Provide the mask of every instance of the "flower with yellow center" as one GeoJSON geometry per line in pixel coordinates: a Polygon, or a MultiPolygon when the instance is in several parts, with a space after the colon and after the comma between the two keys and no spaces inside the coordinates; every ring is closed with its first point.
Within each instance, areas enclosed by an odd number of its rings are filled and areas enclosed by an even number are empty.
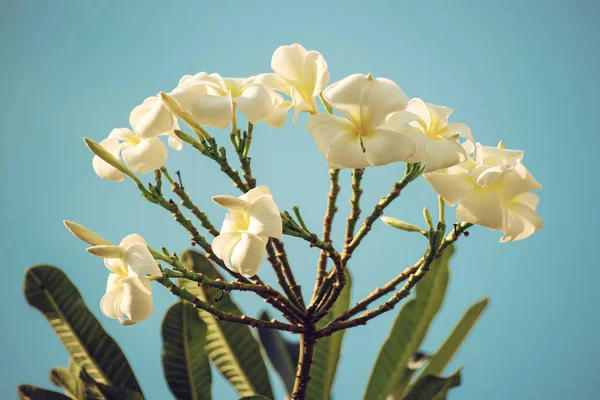
{"type": "Polygon", "coordinates": [[[370,75],[354,74],[328,87],[323,93],[324,98],[346,118],[343,118],[328,114],[311,115],[306,128],[315,140],[319,149],[326,158],[328,165],[332,168],[359,168],[382,165],[398,161],[407,161],[413,157],[417,150],[414,138],[418,135],[417,128],[406,125],[409,120],[414,120],[416,116],[402,111],[407,107],[408,98],[393,81],[383,78],[374,78],[370,75]],[[407,119],[400,125],[399,118],[395,118],[393,124],[386,123],[392,114],[401,112],[407,119]]]}
{"type": "Polygon", "coordinates": [[[252,276],[256,274],[264,257],[266,247],[269,237],[280,239],[282,235],[282,220],[278,209],[269,190],[266,186],[260,186],[239,197],[223,196],[214,196],[212,201],[229,210],[223,223],[220,234],[212,241],[212,249],[215,255],[224,261],[228,268],[247,277],[252,276]]]}
{"type": "Polygon", "coordinates": [[[449,168],[424,174],[425,178],[438,194],[450,205],[458,204],[456,215],[458,219],[505,232],[501,242],[507,242],[526,238],[543,227],[542,220],[536,212],[538,200],[537,196],[529,192],[543,188],[522,164],[523,152],[484,146],[476,143],[474,159],[468,158],[466,162],[449,168]]]}

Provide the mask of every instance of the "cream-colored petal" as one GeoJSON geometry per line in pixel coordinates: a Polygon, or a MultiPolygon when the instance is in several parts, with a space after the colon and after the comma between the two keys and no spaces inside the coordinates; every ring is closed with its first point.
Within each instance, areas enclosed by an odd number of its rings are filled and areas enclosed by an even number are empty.
{"type": "Polygon", "coordinates": [[[104,258],[119,258],[122,256],[123,250],[121,247],[112,245],[97,245],[86,249],[87,252],[96,256],[104,258]]]}
{"type": "Polygon", "coordinates": [[[267,186],[262,185],[254,188],[248,191],[248,192],[241,196],[239,198],[246,201],[251,203],[252,202],[259,197],[266,194],[272,194],[267,186]]]}
{"type": "Polygon", "coordinates": [[[506,167],[502,166],[494,166],[478,165],[473,169],[472,174],[473,179],[478,187],[488,187],[494,184],[506,171],[506,167]]]}
{"type": "Polygon", "coordinates": [[[281,97],[277,97],[275,92],[265,86],[258,84],[253,84],[244,89],[240,96],[235,98],[234,101],[239,107],[249,121],[254,124],[258,122],[273,112],[279,105],[282,100],[281,97]]]}
{"type": "Polygon", "coordinates": [[[369,80],[366,75],[360,74],[353,74],[327,87],[323,92],[323,97],[336,109],[357,126],[361,126],[360,115],[360,106],[363,93],[369,84],[369,80]]]}
{"type": "Polygon", "coordinates": [[[451,136],[458,135],[468,140],[469,146],[473,146],[474,140],[470,128],[466,124],[460,123],[450,123],[442,129],[438,134],[446,136],[451,136]]]}
{"type": "Polygon", "coordinates": [[[304,77],[303,77],[306,89],[312,88],[312,92],[306,94],[311,97],[315,97],[322,93],[329,81],[330,75],[328,71],[328,67],[322,55],[316,51],[309,51],[306,56],[304,66],[304,77]]]}
{"type": "Polygon", "coordinates": [[[307,100],[297,89],[296,87],[291,87],[290,92],[292,106],[294,109],[294,114],[293,121],[296,125],[298,121],[298,116],[300,113],[307,112],[311,114],[317,114],[318,112],[315,99],[311,99],[307,100]]]}
{"type": "Polygon", "coordinates": [[[266,73],[262,74],[256,75],[255,82],[262,84],[272,89],[287,95],[289,96],[291,87],[289,83],[279,75],[272,73],[266,73]]]}
{"type": "Polygon", "coordinates": [[[271,194],[264,194],[253,200],[247,212],[249,219],[249,225],[247,231],[253,234],[263,236],[272,237],[280,240],[282,236],[282,219],[278,208],[271,194]]]}
{"type": "Polygon", "coordinates": [[[530,236],[534,233],[543,228],[543,223],[539,215],[531,208],[523,204],[517,203],[510,206],[508,213],[508,221],[504,237],[499,241],[502,243],[520,240],[524,239],[530,236]]]}
{"type": "Polygon", "coordinates": [[[268,238],[248,233],[241,233],[241,240],[235,246],[231,255],[231,264],[233,268],[246,277],[254,276],[258,271],[264,257],[268,238]]]}
{"type": "Polygon", "coordinates": [[[137,137],[135,133],[131,130],[127,128],[116,128],[112,130],[111,131],[108,137],[108,138],[112,139],[116,139],[124,141],[130,139],[134,139],[134,141],[137,137]]]}
{"type": "Polygon", "coordinates": [[[239,236],[239,232],[226,232],[222,233],[214,238],[211,244],[211,248],[214,255],[223,260],[226,259],[225,255],[225,251],[229,243],[239,236]]]}
{"type": "Polygon", "coordinates": [[[207,96],[208,92],[206,84],[198,83],[191,83],[178,87],[168,94],[179,103],[180,107],[184,110],[189,110],[196,99],[203,96],[207,96]]]}
{"type": "Polygon", "coordinates": [[[122,257],[123,262],[128,265],[130,270],[139,275],[149,274],[150,275],[160,275],[161,271],[156,261],[150,252],[146,244],[140,243],[133,243],[126,247],[122,257]]]}
{"type": "Polygon", "coordinates": [[[533,176],[521,163],[517,163],[514,167],[509,167],[498,179],[495,183],[494,188],[502,199],[506,200],[510,200],[519,195],[534,190],[541,190],[542,186],[533,176]]]}
{"type": "Polygon", "coordinates": [[[156,97],[146,99],[143,104],[142,104],[133,109],[130,115],[130,123],[137,135],[142,138],[152,138],[171,130],[173,126],[173,117],[168,109],[161,100],[156,97]]]}
{"type": "Polygon", "coordinates": [[[424,178],[432,187],[444,200],[447,204],[452,206],[459,202],[474,186],[472,179],[466,171],[461,172],[455,171],[455,173],[437,172],[438,171],[424,174],[424,178]]]}
{"type": "Polygon", "coordinates": [[[150,317],[153,310],[153,306],[151,288],[151,281],[147,278],[146,278],[135,275],[120,280],[123,286],[123,295],[120,304],[120,309],[123,315],[127,316],[130,321],[134,322],[143,321],[150,317]]]}
{"type": "Polygon", "coordinates": [[[378,166],[400,161],[406,161],[416,152],[416,144],[408,137],[395,131],[378,129],[370,135],[362,139],[364,147],[366,151],[365,155],[367,160],[371,166],[378,166]]]}
{"type": "Polygon", "coordinates": [[[518,203],[520,203],[530,208],[535,211],[539,202],[539,197],[535,194],[533,193],[527,192],[519,195],[515,197],[512,201],[518,203]]]}
{"type": "Polygon", "coordinates": [[[128,267],[122,262],[121,258],[105,258],[104,261],[105,266],[114,274],[118,275],[122,277],[127,276],[128,272],[128,267]]]}
{"type": "Polygon", "coordinates": [[[275,108],[272,112],[262,119],[263,122],[268,125],[275,128],[284,128],[287,118],[288,111],[292,107],[292,103],[288,101],[283,101],[279,106],[275,108]]]}
{"type": "Polygon", "coordinates": [[[137,173],[144,174],[151,172],[163,166],[166,161],[168,156],[166,146],[157,138],[153,138],[151,139],[142,139],[137,145],[126,148],[122,150],[122,156],[127,166],[137,173]]]}
{"type": "Polygon", "coordinates": [[[246,230],[248,223],[245,219],[245,210],[239,211],[232,211],[226,214],[222,225],[220,231],[222,233],[234,232],[238,232],[244,230],[246,230]]]}
{"type": "Polygon", "coordinates": [[[455,140],[450,138],[445,137],[438,140],[428,139],[425,142],[425,151],[426,155],[425,160],[425,173],[453,166],[463,162],[467,160],[467,156],[465,150],[461,144],[455,140]]]}
{"type": "Polygon", "coordinates": [[[487,227],[494,230],[501,230],[503,226],[503,212],[496,194],[492,190],[486,189],[473,188],[461,199],[456,211],[456,217],[461,220],[487,227]]]}
{"type": "Polygon", "coordinates": [[[215,203],[227,209],[232,210],[244,210],[248,208],[249,204],[248,202],[240,198],[224,195],[218,196],[213,196],[212,199],[215,203]]]}
{"type": "Polygon", "coordinates": [[[106,316],[110,318],[116,319],[117,316],[114,310],[115,308],[115,302],[119,294],[122,292],[123,288],[121,285],[119,285],[111,290],[107,291],[105,295],[101,298],[100,306],[102,313],[106,316]]]}
{"type": "Polygon", "coordinates": [[[121,287],[120,280],[124,277],[120,275],[115,273],[110,273],[108,279],[107,278],[106,292],[108,292],[118,287],[121,287]]]}
{"type": "Polygon", "coordinates": [[[208,95],[195,98],[191,107],[191,112],[193,116],[200,124],[210,126],[219,129],[224,129],[231,124],[233,117],[233,104],[231,95],[228,94],[223,96],[214,96],[208,95]]]}
{"type": "Polygon", "coordinates": [[[410,112],[417,115],[421,121],[415,126],[421,126],[425,132],[429,132],[430,128],[432,124],[432,116],[430,111],[425,102],[421,99],[417,98],[413,98],[407,103],[406,111],[410,112]]]}
{"type": "Polygon", "coordinates": [[[408,103],[408,98],[396,83],[385,78],[370,79],[363,92],[360,102],[360,118],[363,125],[366,124],[371,127],[381,127],[386,121],[386,117],[391,113],[404,110],[408,103]]]}
{"type": "Polygon", "coordinates": [[[408,123],[421,120],[419,116],[413,113],[409,112],[405,110],[401,110],[388,114],[384,123],[379,127],[382,129],[395,130],[400,129],[405,127],[408,123]]]}
{"type": "Polygon", "coordinates": [[[120,247],[125,248],[132,244],[137,243],[141,243],[145,245],[148,243],[146,241],[141,235],[137,234],[130,234],[123,238],[119,245],[120,247]]]}
{"type": "MultiPolygon", "coordinates": [[[[97,156],[93,156],[92,165],[94,170],[97,175],[103,179],[111,181],[122,181],[126,179],[126,175],[122,172],[118,170],[97,156]]],[[[117,158],[120,158],[119,151],[119,143],[118,139],[108,138],[100,142],[100,145],[106,149],[110,153],[117,158]]]]}
{"type": "Polygon", "coordinates": [[[343,135],[355,130],[355,127],[349,120],[328,114],[318,114],[310,117],[307,124],[306,128],[312,136],[315,141],[320,152],[326,156],[329,150],[336,139],[343,135]]]}
{"type": "Polygon", "coordinates": [[[274,51],[271,62],[271,68],[281,77],[287,81],[292,86],[298,85],[303,81],[304,69],[304,61],[307,55],[306,49],[302,46],[298,44],[293,44],[291,45],[281,46],[274,51]]]}
{"type": "Polygon", "coordinates": [[[370,166],[357,135],[355,134],[344,133],[334,140],[326,154],[326,159],[329,167],[338,169],[345,168],[364,168],[370,166]]]}
{"type": "Polygon", "coordinates": [[[475,154],[475,159],[478,164],[483,164],[491,166],[506,165],[514,165],[523,158],[524,152],[519,150],[515,150],[503,149],[495,147],[483,146],[479,143],[476,143],[475,154]]]}

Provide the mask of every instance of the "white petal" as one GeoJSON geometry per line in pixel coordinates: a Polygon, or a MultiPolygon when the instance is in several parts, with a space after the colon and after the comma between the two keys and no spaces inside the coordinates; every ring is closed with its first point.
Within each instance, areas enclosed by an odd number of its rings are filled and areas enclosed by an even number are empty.
{"type": "Polygon", "coordinates": [[[207,88],[205,84],[199,83],[192,83],[190,84],[186,84],[177,88],[172,91],[169,95],[177,101],[180,105],[183,110],[189,110],[196,99],[202,96],[207,96],[207,88]]]}
{"type": "Polygon", "coordinates": [[[539,215],[531,208],[523,204],[517,203],[511,205],[508,212],[508,221],[504,236],[500,241],[501,243],[525,239],[537,231],[543,228],[543,223],[539,215]]]}
{"type": "Polygon", "coordinates": [[[417,115],[422,121],[417,126],[421,126],[426,133],[429,132],[430,128],[432,124],[432,116],[430,111],[426,103],[422,100],[418,98],[414,98],[409,101],[405,111],[407,111],[417,115]]]}
{"type": "Polygon", "coordinates": [[[153,309],[151,289],[151,282],[147,278],[136,276],[134,275],[121,280],[123,287],[123,295],[120,304],[120,309],[123,315],[127,316],[131,322],[136,322],[147,319],[151,314],[153,309]]]}
{"type": "Polygon", "coordinates": [[[497,190],[501,198],[506,200],[510,200],[520,194],[534,190],[541,190],[542,186],[522,164],[517,163],[514,168],[509,168],[499,177],[494,186],[494,189],[497,190]]]}
{"type": "Polygon", "coordinates": [[[225,260],[225,251],[228,244],[238,236],[240,235],[239,232],[225,232],[227,233],[222,233],[214,238],[211,244],[212,251],[214,255],[223,260],[225,260]]]}
{"type": "Polygon", "coordinates": [[[118,246],[110,245],[100,245],[94,246],[85,250],[88,252],[96,256],[104,258],[120,258],[123,252],[122,248],[118,246]]]}
{"type": "Polygon", "coordinates": [[[168,135],[168,146],[178,151],[181,151],[183,147],[183,141],[179,138],[173,133],[168,135]]]}
{"type": "Polygon", "coordinates": [[[255,79],[255,82],[263,84],[268,87],[274,90],[281,92],[285,94],[290,95],[290,89],[291,87],[289,83],[279,75],[272,73],[259,74],[255,79]]]}
{"type": "Polygon", "coordinates": [[[351,133],[345,133],[338,136],[331,145],[329,150],[326,155],[327,162],[330,168],[335,168],[339,169],[344,168],[362,168],[370,166],[365,154],[361,146],[358,135],[351,133]]]}
{"type": "Polygon", "coordinates": [[[220,231],[221,233],[236,232],[246,230],[248,224],[245,218],[245,210],[240,211],[232,211],[226,214],[222,225],[220,231]]]}
{"type": "Polygon", "coordinates": [[[474,188],[461,199],[456,211],[456,217],[464,221],[487,227],[494,230],[500,230],[503,226],[503,212],[496,194],[492,190],[484,189],[474,188]]]}
{"type": "Polygon", "coordinates": [[[409,123],[414,121],[418,121],[420,118],[419,116],[413,113],[409,112],[405,110],[401,110],[388,114],[386,117],[385,123],[380,126],[381,129],[395,130],[404,127],[409,123]]]}
{"type": "Polygon", "coordinates": [[[449,205],[454,205],[462,199],[474,186],[472,179],[467,172],[448,173],[440,172],[432,172],[424,175],[425,179],[432,187],[444,200],[449,205]]]}
{"type": "Polygon", "coordinates": [[[297,44],[286,46],[281,46],[274,51],[271,62],[271,68],[280,76],[287,81],[293,86],[298,84],[303,81],[304,67],[304,63],[307,53],[306,49],[302,46],[297,44]]]}
{"type": "Polygon", "coordinates": [[[506,169],[504,166],[493,166],[479,165],[474,168],[473,167],[472,176],[478,187],[488,187],[495,183],[501,176],[505,173],[506,169]]]}
{"type": "Polygon", "coordinates": [[[256,274],[264,257],[267,241],[266,237],[262,237],[248,233],[241,233],[241,240],[235,246],[231,255],[231,265],[240,273],[246,277],[252,276],[256,274]]]}
{"type": "Polygon", "coordinates": [[[379,127],[385,123],[387,117],[390,113],[406,109],[408,98],[396,83],[386,78],[376,78],[369,81],[364,90],[360,102],[360,118],[363,123],[367,123],[372,127],[379,127]]]}
{"type": "Polygon", "coordinates": [[[252,201],[247,213],[249,216],[249,225],[247,231],[253,234],[281,239],[282,233],[282,219],[278,208],[271,194],[264,194],[252,201]]]}
{"type": "Polygon", "coordinates": [[[228,94],[224,96],[214,96],[208,95],[195,98],[190,109],[194,117],[200,124],[210,126],[219,129],[224,129],[232,122],[233,116],[233,105],[231,95],[228,94]]]}
{"type": "Polygon", "coordinates": [[[363,142],[366,152],[366,158],[371,166],[385,165],[393,162],[402,161],[406,161],[416,152],[416,144],[408,137],[400,133],[390,130],[378,129],[371,134],[363,138],[363,142]]]}
{"type": "Polygon", "coordinates": [[[168,109],[159,98],[154,97],[135,108],[130,115],[130,123],[137,135],[142,138],[152,138],[171,130],[173,126],[173,117],[168,109]]]}
{"type": "Polygon", "coordinates": [[[320,152],[326,156],[334,141],[342,135],[355,130],[355,126],[346,119],[328,114],[318,114],[310,117],[307,124],[306,128],[312,136],[315,141],[320,152]]]}
{"type": "Polygon", "coordinates": [[[478,164],[483,164],[492,166],[503,165],[513,165],[522,159],[524,154],[524,151],[503,149],[495,147],[483,146],[477,142],[475,152],[475,159],[478,164]]]}
{"type": "Polygon", "coordinates": [[[363,93],[369,83],[369,79],[364,74],[353,74],[336,83],[332,84],[323,91],[323,96],[330,104],[347,118],[351,120],[356,126],[360,126],[360,105],[363,93]]]}
{"type": "Polygon", "coordinates": [[[126,265],[122,262],[121,258],[105,258],[104,261],[105,266],[114,274],[121,276],[127,276],[128,272],[128,269],[126,265]]]}
{"type": "Polygon", "coordinates": [[[127,166],[137,173],[144,174],[151,172],[163,166],[167,159],[167,150],[165,145],[157,138],[153,138],[151,139],[142,139],[137,145],[126,148],[122,150],[122,156],[127,166]]]}
{"type": "Polygon", "coordinates": [[[298,115],[303,112],[307,112],[315,115],[318,111],[316,105],[316,101],[311,98],[307,99],[295,86],[290,88],[290,94],[292,101],[292,105],[295,111],[294,118],[294,123],[296,124],[298,115]]]}
{"type": "Polygon", "coordinates": [[[127,128],[115,128],[110,132],[109,137],[111,139],[116,139],[120,140],[125,141],[129,139],[133,139],[137,138],[136,134],[134,132],[127,128]]]}
{"type": "Polygon", "coordinates": [[[258,84],[253,84],[244,89],[241,95],[235,98],[234,100],[249,121],[254,124],[273,112],[279,105],[278,99],[273,91],[262,85],[258,84]]]}
{"type": "Polygon", "coordinates": [[[116,319],[117,317],[115,311],[115,302],[119,294],[122,292],[123,288],[120,284],[107,291],[101,300],[100,305],[101,310],[104,315],[110,318],[116,319]]]}
{"type": "Polygon", "coordinates": [[[292,107],[292,103],[288,101],[284,101],[268,115],[261,120],[268,125],[275,128],[284,128],[287,118],[288,111],[292,107]]]}
{"type": "Polygon", "coordinates": [[[262,185],[249,190],[248,192],[238,198],[247,201],[251,203],[252,202],[259,197],[265,194],[272,194],[267,186],[262,185]]]}
{"type": "MultiPolygon", "coordinates": [[[[103,179],[111,181],[122,181],[126,179],[126,175],[109,164],[107,163],[98,156],[94,156],[92,162],[93,168],[96,174],[103,179]]],[[[119,145],[118,139],[113,139],[109,138],[100,142],[100,145],[106,149],[110,153],[117,158],[120,158],[118,153],[118,149],[119,145]]]]}
{"type": "Polygon", "coordinates": [[[446,136],[452,136],[457,134],[462,137],[466,139],[470,142],[469,146],[473,146],[473,137],[470,128],[466,125],[462,123],[450,123],[438,134],[442,134],[446,136]]]}
{"type": "Polygon", "coordinates": [[[125,248],[132,244],[137,243],[141,243],[145,245],[148,243],[146,241],[141,235],[137,234],[131,234],[123,238],[119,245],[120,247],[125,248]]]}
{"type": "Polygon", "coordinates": [[[539,198],[536,194],[527,192],[520,195],[519,195],[513,199],[514,202],[523,204],[524,205],[534,210],[535,211],[539,202],[539,198]]]}
{"type": "Polygon", "coordinates": [[[306,93],[307,96],[314,97],[318,96],[326,87],[329,81],[330,75],[327,69],[327,64],[322,56],[319,52],[313,50],[308,52],[307,52],[304,64],[304,74],[303,78],[305,89],[313,88],[311,93],[306,93]]]}
{"type": "Polygon", "coordinates": [[[224,195],[219,196],[213,196],[212,199],[215,203],[227,209],[232,210],[245,210],[250,204],[246,201],[237,197],[235,197],[224,195]]]}
{"type": "Polygon", "coordinates": [[[459,142],[450,138],[444,137],[438,140],[430,139],[426,139],[425,144],[425,168],[424,172],[430,172],[456,165],[467,160],[467,156],[464,148],[459,142]]]}
{"type": "Polygon", "coordinates": [[[123,262],[129,266],[130,270],[139,275],[149,274],[150,275],[160,275],[161,272],[154,258],[150,252],[146,244],[140,243],[134,243],[127,246],[122,257],[123,262]]]}

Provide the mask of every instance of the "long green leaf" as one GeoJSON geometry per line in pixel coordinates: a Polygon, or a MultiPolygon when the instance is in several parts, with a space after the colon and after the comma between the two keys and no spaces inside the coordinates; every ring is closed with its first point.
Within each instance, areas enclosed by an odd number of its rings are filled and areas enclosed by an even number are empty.
{"type": "Polygon", "coordinates": [[[441,375],[469,334],[487,307],[489,300],[488,298],[484,298],[470,307],[464,314],[460,320],[446,340],[438,350],[432,357],[429,363],[424,369],[420,375],[422,377],[429,375],[437,376],[441,375]]]}
{"type": "Polygon", "coordinates": [[[206,324],[199,318],[197,310],[188,302],[179,301],[171,306],[165,315],[162,326],[163,351],[162,356],[164,374],[170,389],[177,400],[212,400],[211,387],[211,371],[208,357],[204,350],[205,346],[207,329],[206,324]]]}
{"type": "Polygon", "coordinates": [[[125,356],[115,341],[104,330],[99,322],[86,306],[84,301],[77,289],[60,269],[47,265],[40,265],[29,269],[26,273],[24,288],[25,296],[29,304],[42,312],[65,347],[77,364],[81,365],[97,382],[118,387],[124,387],[141,393],[141,389],[125,356]]]}
{"type": "Polygon", "coordinates": [[[272,400],[262,395],[250,395],[252,396],[247,396],[239,398],[238,400],[272,400]]]}
{"type": "Polygon", "coordinates": [[[72,398],[84,400],[85,392],[85,388],[83,384],[80,380],[78,376],[73,375],[70,370],[62,367],[53,367],[50,372],[50,379],[53,384],[64,389],[66,394],[72,398]]]}
{"type": "Polygon", "coordinates": [[[402,400],[445,400],[449,390],[460,385],[461,383],[460,368],[457,371],[447,378],[429,375],[420,380],[416,384],[402,400]]]}
{"type": "MultiPolygon", "coordinates": [[[[240,396],[247,396],[259,394],[273,399],[273,395],[266,366],[260,350],[260,345],[251,332],[249,326],[222,321],[216,321],[212,314],[199,310],[199,315],[208,327],[205,350],[221,374],[229,381],[240,396]]],[[[200,288],[196,283],[181,279],[180,285],[199,298],[212,304],[218,309],[241,317],[242,313],[229,294],[223,294],[219,289],[208,289],[200,288]]],[[[190,269],[203,274],[212,279],[222,278],[213,265],[200,253],[188,250],[182,254],[181,259],[185,266],[190,269]]]]}
{"type": "Polygon", "coordinates": [[[90,376],[83,367],[80,372],[80,378],[83,383],[89,387],[93,388],[101,394],[105,399],[116,400],[144,400],[143,394],[124,387],[119,387],[106,385],[96,381],[90,376]]]}
{"type": "Polygon", "coordinates": [[[418,351],[425,337],[433,319],[441,307],[446,291],[449,279],[449,271],[448,262],[454,251],[453,247],[449,246],[440,257],[433,262],[430,271],[416,284],[416,297],[405,304],[402,308],[393,324],[389,337],[381,348],[370,377],[364,398],[370,400],[384,400],[388,395],[405,390],[398,385],[406,385],[412,373],[408,368],[408,361],[413,354],[418,351]]]}
{"type": "Polygon", "coordinates": [[[94,381],[93,384],[88,382],[82,377],[83,375],[81,366],[76,363],[71,356],[67,370],[59,367],[51,370],[51,379],[53,383],[66,389],[62,384],[69,384],[69,382],[65,382],[65,378],[72,380],[76,379],[80,386],[80,392],[83,400],[107,400],[98,389],[94,381]],[[70,375],[65,375],[67,371],[70,375]]]}
{"type": "MultiPolygon", "coordinates": [[[[338,366],[345,330],[341,330],[328,337],[323,338],[318,341],[316,346],[311,373],[311,379],[308,385],[306,399],[313,400],[327,400],[331,398],[331,392],[338,366]]],[[[327,316],[320,320],[316,327],[320,328],[323,327],[341,313],[349,308],[352,288],[352,280],[349,271],[346,270],[347,283],[335,304],[329,312],[327,316]]]]}
{"type": "MultiPolygon", "coordinates": [[[[258,328],[259,338],[273,367],[282,380],[287,390],[288,394],[292,393],[294,383],[296,366],[298,361],[299,343],[286,340],[280,332],[275,330],[263,328],[258,328]]],[[[267,311],[263,311],[259,317],[261,320],[269,320],[272,318],[267,311]]]]}
{"type": "Polygon", "coordinates": [[[71,398],[63,394],[56,392],[36,387],[29,385],[20,385],[17,390],[19,399],[22,400],[72,400],[71,398]]]}

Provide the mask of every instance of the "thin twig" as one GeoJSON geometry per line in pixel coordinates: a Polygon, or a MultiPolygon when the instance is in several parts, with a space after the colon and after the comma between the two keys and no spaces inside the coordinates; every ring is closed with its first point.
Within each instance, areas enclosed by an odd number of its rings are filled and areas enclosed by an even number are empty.
{"type": "Polygon", "coordinates": [[[352,195],[350,201],[350,214],[347,219],[347,223],[345,239],[345,247],[349,246],[353,239],[354,235],[355,226],[360,216],[361,211],[360,206],[360,198],[363,192],[361,185],[362,177],[364,173],[364,169],[354,169],[352,175],[352,185],[351,183],[352,195]]]}

